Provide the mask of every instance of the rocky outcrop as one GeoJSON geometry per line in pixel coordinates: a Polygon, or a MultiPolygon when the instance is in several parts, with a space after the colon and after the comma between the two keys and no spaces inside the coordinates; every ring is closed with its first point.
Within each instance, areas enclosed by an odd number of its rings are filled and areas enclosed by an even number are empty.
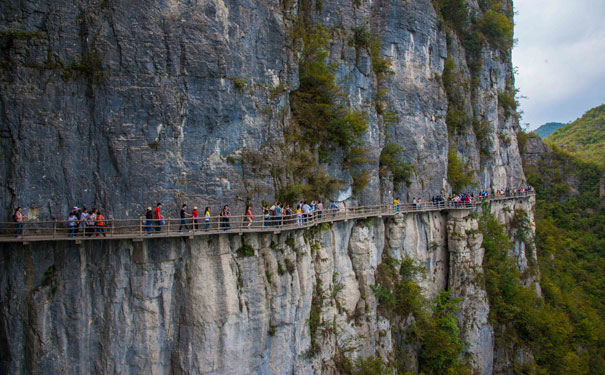
{"type": "MultiPolygon", "coordinates": [[[[388,256],[397,259],[410,258],[427,269],[426,277],[419,282],[428,298],[446,288],[463,299],[458,319],[475,372],[491,375],[494,361],[494,334],[488,320],[489,306],[480,278],[483,253],[481,247],[482,237],[477,231],[477,216],[469,210],[446,213],[408,213],[392,218],[376,218],[324,224],[311,229],[263,234],[227,234],[168,239],[145,239],[142,243],[123,240],[85,241],[79,245],[63,241],[22,245],[3,245],[0,267],[0,350],[3,354],[0,370],[10,374],[99,373],[308,374],[334,374],[343,355],[352,360],[371,356],[392,357],[399,338],[394,335],[409,323],[401,316],[402,327],[381,314],[372,286],[376,284],[377,266],[388,256]]],[[[532,208],[526,198],[492,205],[491,209],[507,224],[518,210],[532,208]]],[[[407,360],[411,369],[415,367],[414,350],[411,346],[407,360]]],[[[521,251],[515,254],[520,265],[524,264],[527,254],[521,251]]]]}
{"type": "MultiPolygon", "coordinates": [[[[29,218],[64,218],[73,205],[98,206],[113,218],[141,215],[145,206],[162,201],[167,209],[175,210],[185,201],[200,206],[230,203],[238,212],[247,201],[274,200],[276,177],[269,174],[249,175],[251,167],[241,160],[244,150],[264,150],[269,157],[279,152],[274,145],[284,141],[283,127],[292,120],[289,94],[297,89],[300,52],[292,41],[293,25],[301,13],[330,30],[329,63],[334,67],[345,105],[362,111],[370,122],[362,141],[369,152],[367,164],[369,184],[356,199],[364,203],[390,202],[394,196],[426,198],[451,191],[447,177],[448,149],[454,147],[469,170],[477,171],[476,180],[483,187],[519,186],[524,180],[515,138],[517,124],[514,116],[505,116],[497,98],[513,78],[509,56],[483,43],[475,89],[464,94],[467,110],[488,123],[490,151],[480,156],[478,138],[469,127],[455,139],[449,137],[445,121],[448,103],[441,80],[446,56],[452,55],[461,83],[470,81],[468,57],[455,34],[448,37],[430,0],[404,1],[256,1],[154,2],[138,5],[119,0],[70,2],[29,0],[17,3],[3,0],[0,18],[1,39],[0,140],[3,156],[0,162],[0,218],[21,205],[29,218]],[[395,143],[403,149],[402,158],[415,168],[409,185],[394,186],[378,168],[379,156],[386,143],[395,143]],[[380,56],[388,61],[393,74],[377,79],[369,50],[352,44],[354,29],[363,27],[381,43],[380,56]]],[[[351,199],[351,176],[336,158],[324,168],[345,182],[338,200],[351,199]]],[[[470,2],[473,13],[482,13],[474,2],[470,2]]]]}

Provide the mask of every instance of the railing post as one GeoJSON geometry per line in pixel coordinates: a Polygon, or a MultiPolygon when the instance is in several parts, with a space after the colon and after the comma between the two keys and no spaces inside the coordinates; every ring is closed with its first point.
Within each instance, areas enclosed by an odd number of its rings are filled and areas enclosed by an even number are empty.
{"type": "Polygon", "coordinates": [[[54,219],[53,232],[52,238],[55,238],[56,237],[57,221],[58,220],[54,219]]]}
{"type": "Polygon", "coordinates": [[[171,220],[170,216],[167,220],[166,231],[166,236],[168,236],[170,231],[171,220]]]}

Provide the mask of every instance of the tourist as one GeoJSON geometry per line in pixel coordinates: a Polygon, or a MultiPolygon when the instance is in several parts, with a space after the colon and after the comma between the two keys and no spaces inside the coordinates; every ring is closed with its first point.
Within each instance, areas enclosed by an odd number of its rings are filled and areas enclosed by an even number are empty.
{"type": "Polygon", "coordinates": [[[303,222],[303,217],[302,208],[300,204],[298,204],[295,213],[296,211],[297,222],[298,226],[301,226],[303,222]]]}
{"type": "Polygon", "coordinates": [[[393,205],[395,209],[396,212],[399,212],[400,210],[400,204],[399,197],[396,197],[393,201],[393,205]]]}
{"type": "Polygon", "coordinates": [[[197,232],[198,230],[198,216],[199,218],[198,207],[196,206],[195,205],[191,214],[192,218],[193,226],[194,231],[197,232]]]}
{"type": "Polygon", "coordinates": [[[70,237],[75,237],[75,235],[77,220],[76,212],[72,210],[68,218],[69,234],[70,237]]]}
{"type": "Polygon", "coordinates": [[[248,221],[247,227],[249,228],[250,227],[252,223],[254,218],[253,217],[251,209],[251,206],[248,205],[246,209],[246,211],[245,215],[248,221]]]}
{"type": "Polygon", "coordinates": [[[148,235],[152,235],[151,231],[152,227],[153,219],[153,213],[152,208],[150,205],[147,209],[145,217],[145,227],[147,234],[148,235]]]}
{"type": "Polygon", "coordinates": [[[221,212],[221,226],[226,230],[230,228],[230,224],[229,222],[231,215],[229,208],[229,205],[224,205],[223,209],[221,212]]]}
{"type": "Polygon", "coordinates": [[[100,232],[101,233],[102,233],[104,238],[105,236],[106,238],[105,229],[105,219],[101,212],[97,212],[96,219],[97,234],[96,236],[98,237],[100,232]]]}
{"type": "Polygon", "coordinates": [[[92,235],[95,231],[96,219],[97,213],[97,209],[93,208],[89,215],[87,220],[86,223],[86,235],[92,235]]]}
{"type": "Polygon", "coordinates": [[[330,206],[333,216],[334,217],[335,217],[337,213],[339,210],[339,209],[338,205],[334,202],[332,202],[330,206]]]}
{"type": "Polygon", "coordinates": [[[320,219],[322,218],[323,208],[323,204],[320,200],[316,205],[318,217],[320,219]]]}
{"type": "Polygon", "coordinates": [[[418,209],[422,209],[422,198],[418,198],[418,209]]]}
{"type": "Polygon", "coordinates": [[[84,207],[80,216],[79,225],[81,231],[83,235],[86,235],[86,227],[88,218],[90,215],[86,207],[84,207]]]}
{"type": "Polygon", "coordinates": [[[269,225],[270,219],[270,212],[268,207],[264,206],[263,207],[263,219],[264,223],[263,224],[265,227],[269,225]]]}
{"type": "Polygon", "coordinates": [[[275,202],[275,212],[274,225],[276,225],[278,226],[282,224],[281,219],[282,221],[282,209],[279,202],[275,202]]]}
{"type": "Polygon", "coordinates": [[[412,203],[415,209],[418,209],[417,202],[417,200],[414,196],[412,203]]]}
{"type": "Polygon", "coordinates": [[[180,220],[181,218],[178,234],[183,234],[182,229],[185,228],[185,230],[191,231],[188,226],[186,216],[192,216],[192,215],[186,212],[187,206],[186,204],[183,204],[181,209],[180,212],[180,220]]]}
{"type": "Polygon", "coordinates": [[[164,222],[163,217],[161,213],[161,209],[162,205],[161,203],[158,203],[155,209],[154,217],[156,221],[156,231],[159,232],[161,231],[161,227],[164,222]]]}
{"type": "Polygon", "coordinates": [[[293,222],[292,218],[293,214],[292,210],[289,204],[286,204],[284,211],[285,215],[285,225],[292,224],[293,222]]]}
{"type": "Polygon", "coordinates": [[[208,230],[210,225],[210,212],[209,207],[206,207],[204,211],[205,231],[206,230],[208,230]]]}
{"type": "Polygon", "coordinates": [[[303,223],[306,223],[309,219],[310,221],[311,206],[305,201],[303,204],[302,208],[303,214],[303,223]]]}
{"type": "Polygon", "coordinates": [[[16,238],[22,238],[22,234],[23,230],[22,231],[23,225],[23,221],[22,208],[18,206],[13,216],[16,223],[17,228],[16,231],[16,238]]]}

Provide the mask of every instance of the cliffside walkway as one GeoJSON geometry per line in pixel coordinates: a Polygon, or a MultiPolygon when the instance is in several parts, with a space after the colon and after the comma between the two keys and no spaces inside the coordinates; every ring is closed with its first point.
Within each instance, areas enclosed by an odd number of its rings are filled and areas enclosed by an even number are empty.
{"type": "Polygon", "coordinates": [[[186,219],[187,229],[180,230],[182,219],[178,218],[165,218],[165,224],[158,227],[155,222],[149,227],[144,217],[136,219],[106,219],[105,234],[97,232],[95,227],[90,227],[85,230],[81,229],[72,236],[67,221],[24,221],[21,238],[16,237],[16,223],[0,222],[0,243],[22,243],[27,244],[31,242],[65,240],[74,242],[125,239],[136,241],[152,238],[185,237],[192,238],[196,236],[225,233],[237,233],[241,234],[253,232],[270,233],[308,228],[324,223],[379,217],[391,217],[408,213],[461,210],[472,210],[478,207],[482,202],[499,201],[528,198],[535,195],[535,191],[483,199],[471,204],[461,202],[457,205],[449,202],[425,203],[419,208],[409,203],[400,204],[398,209],[395,205],[387,205],[367,206],[335,209],[325,208],[321,214],[316,210],[308,217],[301,220],[294,215],[290,216],[272,217],[267,220],[260,216],[254,218],[249,227],[248,220],[245,216],[231,216],[228,222],[221,221],[221,217],[213,215],[208,223],[204,222],[204,217],[200,217],[197,224],[192,222],[191,218],[186,219]]]}

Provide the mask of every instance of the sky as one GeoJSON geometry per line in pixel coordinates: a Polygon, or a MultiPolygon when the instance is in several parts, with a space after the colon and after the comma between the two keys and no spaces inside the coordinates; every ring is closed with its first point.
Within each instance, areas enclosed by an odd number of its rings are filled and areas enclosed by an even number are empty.
{"type": "Polygon", "coordinates": [[[566,123],[581,117],[583,113],[592,108],[605,103],[605,0],[515,0],[515,38],[518,42],[513,50],[513,64],[517,70],[516,83],[522,113],[521,126],[532,130],[547,122],[559,122],[566,123]]]}

